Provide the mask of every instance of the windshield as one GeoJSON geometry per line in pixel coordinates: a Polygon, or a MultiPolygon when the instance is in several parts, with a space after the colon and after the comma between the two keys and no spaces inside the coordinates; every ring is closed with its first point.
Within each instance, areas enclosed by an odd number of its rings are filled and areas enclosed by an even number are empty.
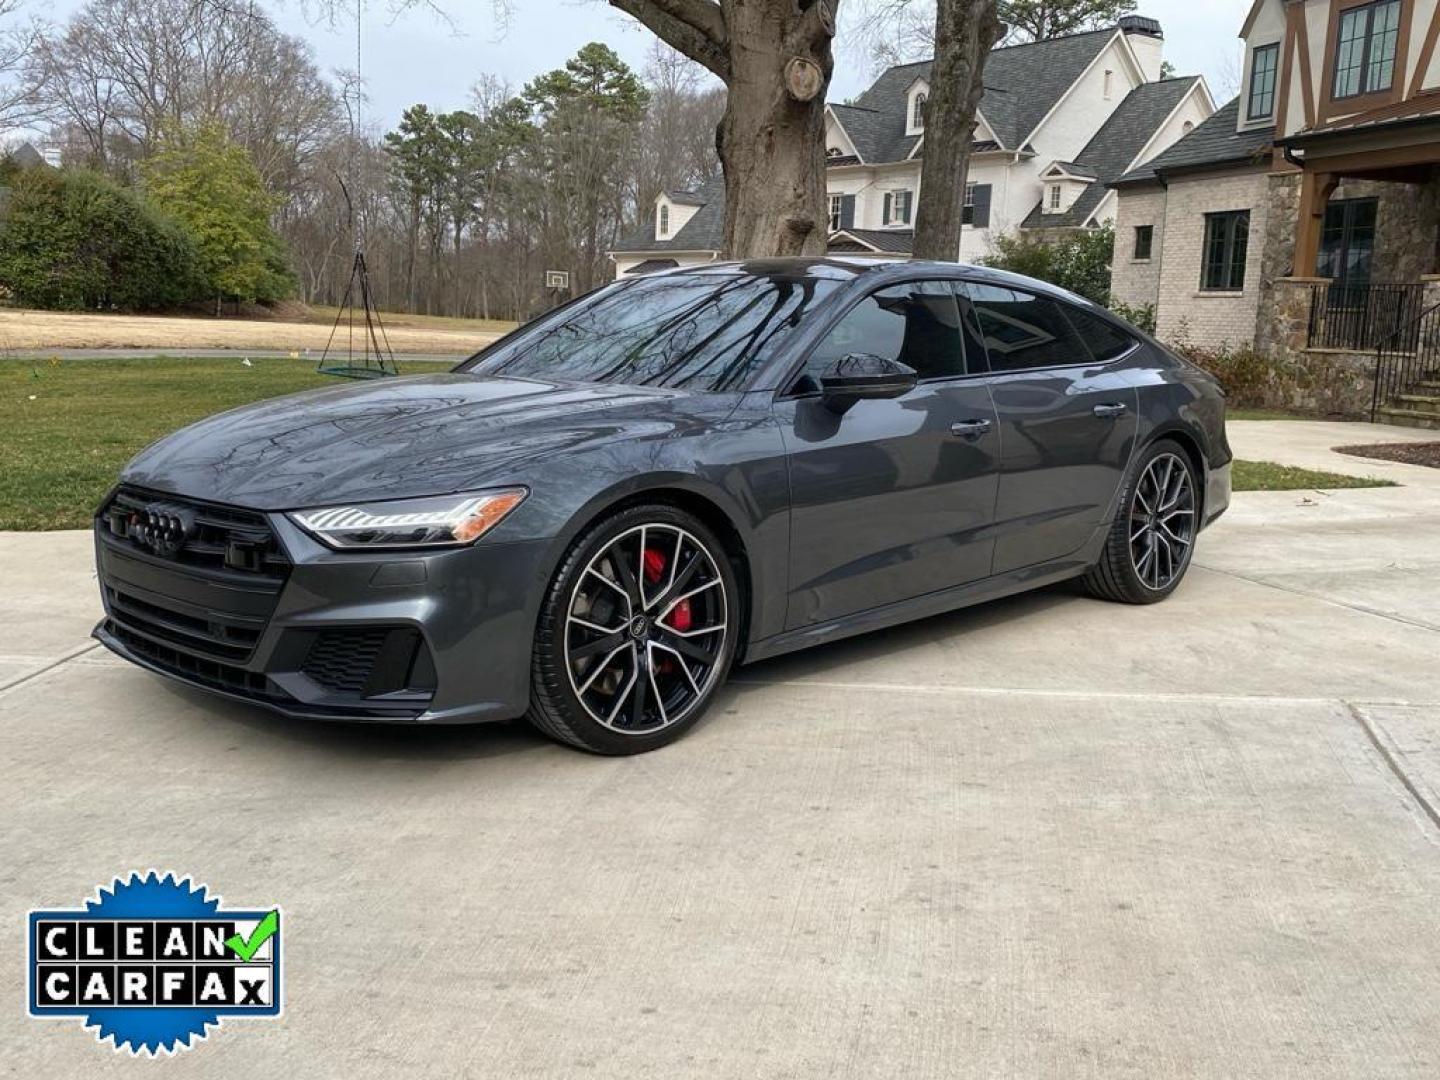
{"type": "Polygon", "coordinates": [[[615,284],[517,334],[512,342],[504,342],[456,369],[480,374],[722,391],[743,389],[763,363],[772,357],[808,312],[833,292],[840,282],[817,277],[785,278],[739,274],[728,276],[677,274],[615,284]]]}

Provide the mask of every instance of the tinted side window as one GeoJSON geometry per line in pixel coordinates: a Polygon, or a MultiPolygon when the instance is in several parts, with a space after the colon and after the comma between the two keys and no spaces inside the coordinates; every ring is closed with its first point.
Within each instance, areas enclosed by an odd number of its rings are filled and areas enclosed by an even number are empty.
{"type": "Polygon", "coordinates": [[[1136,343],[1135,339],[1109,323],[1077,307],[1066,307],[1065,312],[1096,360],[1104,364],[1119,357],[1131,349],[1136,343]]]}
{"type": "Polygon", "coordinates": [[[922,379],[957,377],[966,373],[964,349],[961,341],[959,308],[948,282],[917,282],[888,287],[871,294],[850,310],[818,345],[807,362],[805,373],[816,380],[839,359],[854,353],[871,354],[895,360],[914,368],[922,379]]]}
{"type": "Polygon", "coordinates": [[[1059,303],[1048,298],[1007,288],[966,282],[964,288],[973,305],[983,333],[992,371],[1002,372],[1086,363],[1092,359],[1089,351],[1067,318],[1059,303]]]}

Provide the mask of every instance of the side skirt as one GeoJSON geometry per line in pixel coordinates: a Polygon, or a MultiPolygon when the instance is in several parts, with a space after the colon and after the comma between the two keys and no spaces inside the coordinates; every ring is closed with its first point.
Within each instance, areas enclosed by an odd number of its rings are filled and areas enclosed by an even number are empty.
{"type": "Polygon", "coordinates": [[[868,610],[827,622],[799,628],[750,643],[741,662],[747,665],[754,662],[1029,591],[1084,575],[1098,560],[1109,531],[1108,525],[1102,529],[1079,551],[1061,560],[1037,565],[868,610]]]}

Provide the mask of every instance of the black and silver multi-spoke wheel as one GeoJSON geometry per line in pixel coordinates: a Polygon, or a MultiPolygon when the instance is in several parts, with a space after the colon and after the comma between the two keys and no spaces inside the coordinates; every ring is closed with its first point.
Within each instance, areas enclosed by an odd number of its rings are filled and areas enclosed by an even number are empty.
{"type": "Polygon", "coordinates": [[[735,576],[722,546],[701,522],[673,507],[658,505],[628,508],[581,536],[567,555],[548,590],[537,631],[530,719],[550,736],[591,751],[610,754],[638,753],[669,743],[698,721],[725,675],[734,652],[739,619],[735,576]]]}
{"type": "Polygon", "coordinates": [[[1090,592],[1105,599],[1141,604],[1162,600],[1176,589],[1189,567],[1200,522],[1200,506],[1195,468],[1182,447],[1165,439],[1149,447],[1139,458],[1126,485],[1121,504],[1099,564],[1084,579],[1090,592]]]}

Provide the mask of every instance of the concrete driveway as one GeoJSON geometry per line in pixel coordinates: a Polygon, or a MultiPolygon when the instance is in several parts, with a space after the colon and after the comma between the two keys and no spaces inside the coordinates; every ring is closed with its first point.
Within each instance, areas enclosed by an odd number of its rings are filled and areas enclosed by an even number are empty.
{"type": "Polygon", "coordinates": [[[98,608],[83,534],[0,536],[0,927],[12,947],[0,969],[0,1063],[13,1076],[134,1075],[147,1067],[102,1048],[76,1024],[26,1020],[19,946],[28,907],[74,905],[120,871],[151,866],[194,874],[235,905],[283,905],[287,922],[286,1016],[278,1022],[231,1023],[164,1068],[171,1076],[762,1077],[1436,1077],[1440,1067],[1440,472],[1335,458],[1327,446],[1420,435],[1350,425],[1234,424],[1240,455],[1392,476],[1403,488],[1245,495],[1201,544],[1196,568],[1172,602],[1144,610],[1105,605],[1061,588],[741,670],[711,720],[676,747],[637,760],[599,760],[548,744],[522,728],[383,730],[291,723],[175,688],[85,647],[98,608]]]}

